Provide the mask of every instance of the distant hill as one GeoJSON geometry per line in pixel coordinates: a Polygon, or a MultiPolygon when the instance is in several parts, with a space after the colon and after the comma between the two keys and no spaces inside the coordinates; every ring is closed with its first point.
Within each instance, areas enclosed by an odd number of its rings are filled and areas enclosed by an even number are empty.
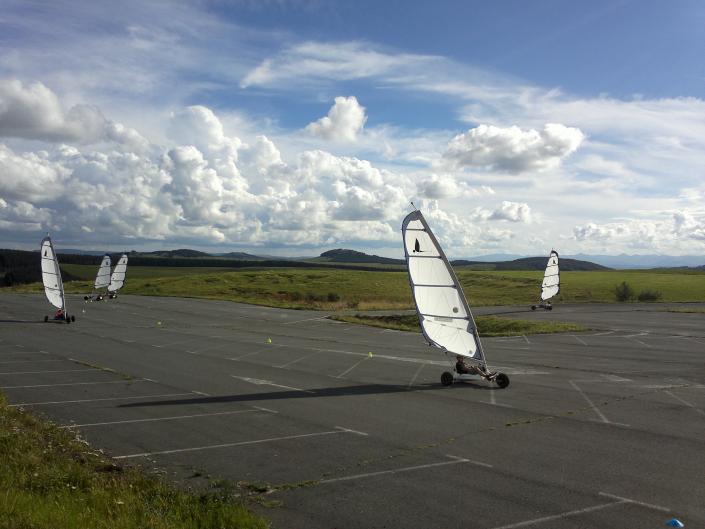
{"type": "MultiPolygon", "coordinates": [[[[516,259],[509,261],[486,262],[463,260],[456,260],[451,262],[455,266],[480,266],[490,267],[495,270],[531,270],[542,271],[546,269],[547,257],[542,256],[540,257],[528,257],[516,259]]],[[[560,267],[561,271],[586,271],[609,270],[610,268],[591,262],[566,258],[560,259],[560,267]]]]}
{"type": "Polygon", "coordinates": [[[102,256],[109,252],[94,250],[69,249],[67,248],[65,249],[57,248],[55,252],[59,255],[65,254],[72,255],[90,255],[95,256],[99,255],[102,256]]]}
{"type": "Polygon", "coordinates": [[[405,260],[399,259],[388,258],[375,255],[370,255],[359,251],[344,249],[335,249],[324,252],[317,258],[312,259],[312,261],[319,262],[355,263],[398,265],[405,265],[405,260]]]}
{"type": "Polygon", "coordinates": [[[627,254],[611,255],[597,255],[577,254],[569,256],[573,258],[599,263],[612,268],[621,269],[638,269],[690,267],[699,268],[705,266],[705,256],[701,255],[688,255],[676,256],[649,254],[641,255],[631,255],[627,254]]]}
{"type": "Polygon", "coordinates": [[[162,257],[167,257],[171,258],[175,257],[188,258],[193,258],[212,257],[212,255],[204,252],[188,249],[179,249],[175,250],[161,250],[149,252],[130,252],[129,255],[149,256],[162,257]]]}
{"type": "MultiPolygon", "coordinates": [[[[230,253],[218,254],[214,254],[220,257],[231,259],[251,261],[263,261],[269,259],[266,257],[258,256],[250,254],[243,252],[228,252],[230,253]]],[[[279,257],[275,259],[283,259],[279,257]]]]}
{"type": "MultiPolygon", "coordinates": [[[[542,255],[541,257],[531,257],[516,259],[512,261],[495,263],[498,270],[537,270],[541,271],[545,270],[548,258],[542,255]]],[[[567,258],[562,258],[559,262],[561,271],[586,271],[609,270],[610,268],[592,262],[567,258]]]]}

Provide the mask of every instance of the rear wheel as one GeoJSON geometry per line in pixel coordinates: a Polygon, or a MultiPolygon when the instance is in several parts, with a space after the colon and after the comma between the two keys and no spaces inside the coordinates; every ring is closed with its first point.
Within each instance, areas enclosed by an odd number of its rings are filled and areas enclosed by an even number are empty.
{"type": "Polygon", "coordinates": [[[74,322],[75,322],[75,315],[72,315],[71,317],[71,321],[74,322]]]}
{"type": "Polygon", "coordinates": [[[495,381],[500,388],[506,388],[509,384],[510,383],[509,378],[506,374],[502,373],[498,373],[495,378],[495,381]]]}
{"type": "Polygon", "coordinates": [[[447,372],[443,372],[441,378],[441,382],[444,386],[448,386],[452,384],[453,382],[453,375],[449,372],[445,371],[447,372]]]}
{"type": "Polygon", "coordinates": [[[534,305],[532,305],[531,308],[532,311],[535,311],[536,310],[536,306],[534,305]]]}
{"type": "Polygon", "coordinates": [[[46,315],[45,314],[44,321],[44,322],[48,322],[49,317],[46,315]]]}
{"type": "Polygon", "coordinates": [[[553,307],[552,306],[548,306],[547,308],[546,306],[547,310],[551,311],[553,307]]]}

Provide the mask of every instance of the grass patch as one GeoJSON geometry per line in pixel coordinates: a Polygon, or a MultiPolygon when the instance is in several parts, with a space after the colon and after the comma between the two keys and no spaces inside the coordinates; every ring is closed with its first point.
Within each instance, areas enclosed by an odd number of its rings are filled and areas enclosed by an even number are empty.
{"type": "MultiPolygon", "coordinates": [[[[384,272],[325,269],[269,268],[220,271],[206,268],[129,267],[126,283],[120,294],[191,297],[225,300],[286,308],[329,310],[384,310],[413,309],[407,272],[384,272]]],[[[592,302],[615,303],[615,287],[626,281],[636,292],[659,292],[659,302],[692,302],[705,301],[705,273],[690,271],[618,271],[565,272],[561,274],[561,290],[554,302],[592,302]]],[[[543,273],[532,271],[482,271],[468,270],[461,267],[458,271],[458,277],[471,306],[535,304],[538,298],[543,273]]],[[[91,267],[90,280],[66,282],[67,293],[86,294],[91,291],[96,267],[91,267]]],[[[42,292],[40,283],[7,288],[15,292],[42,292]]],[[[81,276],[80,265],[65,265],[71,273],[81,276]]]]}
{"type": "Polygon", "coordinates": [[[249,512],[242,501],[221,490],[198,493],[180,490],[154,477],[148,476],[136,468],[121,467],[75,438],[71,433],[14,408],[8,407],[4,396],[0,395],[0,459],[2,466],[0,477],[0,527],[18,529],[70,529],[81,528],[108,529],[217,529],[226,528],[256,529],[269,527],[265,521],[249,512]]]}
{"type": "MultiPolygon", "coordinates": [[[[529,334],[545,334],[565,332],[581,332],[587,330],[584,326],[566,322],[536,321],[518,320],[486,315],[474,317],[481,337],[519,336],[529,334]]],[[[396,315],[370,316],[358,314],[354,316],[336,315],[330,317],[335,320],[390,329],[414,332],[420,332],[418,317],[414,315],[396,315]]]]}

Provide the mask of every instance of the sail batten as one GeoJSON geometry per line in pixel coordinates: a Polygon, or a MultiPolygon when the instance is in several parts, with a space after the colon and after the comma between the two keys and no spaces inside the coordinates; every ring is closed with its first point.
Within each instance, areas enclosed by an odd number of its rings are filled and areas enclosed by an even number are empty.
{"type": "Polygon", "coordinates": [[[484,353],[469,306],[456,276],[445,254],[422,214],[418,210],[407,215],[402,224],[402,233],[410,283],[423,335],[429,343],[447,352],[472,358],[484,365],[484,353]]]}
{"type": "Polygon", "coordinates": [[[558,294],[560,290],[560,280],[559,257],[556,251],[552,249],[547,263],[541,288],[541,300],[546,301],[558,294]]]}
{"type": "Polygon", "coordinates": [[[58,260],[51,240],[48,235],[41,241],[41,257],[42,279],[46,296],[49,302],[58,309],[65,311],[66,307],[63,285],[58,260]]]}

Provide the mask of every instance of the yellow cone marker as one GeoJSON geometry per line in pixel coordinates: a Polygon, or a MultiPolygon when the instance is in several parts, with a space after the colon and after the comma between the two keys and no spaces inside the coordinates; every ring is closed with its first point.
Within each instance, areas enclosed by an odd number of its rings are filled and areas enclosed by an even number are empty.
{"type": "Polygon", "coordinates": [[[266,343],[272,343],[272,339],[271,338],[267,338],[266,343]]]}
{"type": "Polygon", "coordinates": [[[373,353],[372,352],[368,352],[368,357],[371,358],[373,357],[373,353]]]}
{"type": "Polygon", "coordinates": [[[162,322],[161,321],[157,321],[157,325],[162,325],[162,322]]]}

